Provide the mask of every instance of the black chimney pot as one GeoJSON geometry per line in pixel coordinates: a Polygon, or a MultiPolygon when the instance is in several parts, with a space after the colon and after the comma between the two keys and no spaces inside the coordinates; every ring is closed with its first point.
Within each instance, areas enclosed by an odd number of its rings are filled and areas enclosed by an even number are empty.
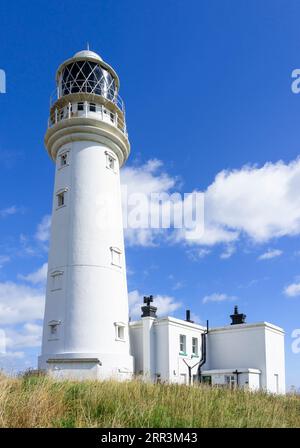
{"type": "Polygon", "coordinates": [[[234,309],[234,314],[230,315],[231,319],[232,320],[231,325],[243,324],[246,323],[246,315],[238,312],[238,306],[235,306],[234,309]]]}
{"type": "Polygon", "coordinates": [[[193,323],[195,322],[191,320],[190,315],[190,311],[188,308],[186,311],[186,321],[189,322],[193,323]]]}

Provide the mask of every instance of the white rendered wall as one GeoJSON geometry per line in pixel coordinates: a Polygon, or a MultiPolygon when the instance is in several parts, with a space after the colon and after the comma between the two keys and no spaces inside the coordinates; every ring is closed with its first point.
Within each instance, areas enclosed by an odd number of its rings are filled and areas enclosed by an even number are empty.
{"type": "Polygon", "coordinates": [[[150,380],[154,380],[156,376],[156,365],[157,343],[156,328],[154,327],[154,323],[156,319],[151,317],[142,317],[142,333],[143,355],[143,374],[145,379],[150,380]]]}
{"type": "Polygon", "coordinates": [[[49,373],[52,378],[57,379],[70,379],[75,378],[79,380],[94,380],[98,379],[101,375],[100,371],[101,367],[94,363],[85,363],[82,362],[78,363],[61,364],[53,365],[49,366],[49,373]]]}
{"type": "Polygon", "coordinates": [[[129,329],[130,333],[130,342],[131,352],[134,357],[134,371],[135,375],[141,375],[143,372],[143,330],[142,321],[137,321],[139,322],[134,322],[130,323],[129,329]]]}
{"type": "MultiPolygon", "coordinates": [[[[181,383],[188,380],[188,369],[183,360],[184,358],[188,364],[192,366],[201,360],[201,335],[204,330],[202,326],[173,318],[167,317],[158,320],[155,324],[156,346],[156,374],[159,374],[162,381],[181,383]],[[180,334],[186,335],[186,355],[179,355],[179,338],[180,334]],[[198,338],[198,357],[192,357],[192,337],[198,338]]],[[[197,365],[192,371],[192,375],[197,374],[197,365]]]]}
{"type": "Polygon", "coordinates": [[[285,384],[285,361],[284,338],[282,332],[275,329],[267,327],[266,330],[266,374],[267,388],[270,392],[284,394],[286,389],[285,384]],[[277,380],[278,382],[278,388],[277,385],[277,380]]]}
{"type": "Polygon", "coordinates": [[[128,305],[121,205],[120,181],[118,160],[115,156],[115,171],[107,167],[107,151],[112,152],[105,144],[94,143],[90,141],[75,141],[60,148],[58,155],[67,150],[69,151],[69,164],[62,168],[56,167],[48,274],[48,280],[42,352],[40,363],[41,367],[46,367],[46,358],[55,355],[81,354],[98,356],[102,363],[100,374],[106,377],[123,369],[133,372],[133,360],[129,353],[128,316],[128,305]],[[51,291],[51,274],[57,270],[63,272],[62,290],[51,291]],[[49,340],[49,324],[51,320],[61,321],[57,340],[49,340]],[[111,246],[121,250],[121,267],[112,264],[111,246]],[[66,188],[66,205],[58,210],[56,193],[66,188]],[[125,324],[125,341],[116,340],[116,322],[125,324]],[[105,213],[104,203],[109,207],[108,214],[105,213]]]}
{"type": "Polygon", "coordinates": [[[262,388],[274,393],[275,391],[271,384],[271,376],[278,371],[282,374],[285,368],[284,357],[282,350],[284,339],[284,334],[280,328],[264,323],[258,324],[250,324],[236,325],[210,330],[208,337],[207,352],[207,362],[204,366],[205,370],[218,369],[229,369],[250,368],[259,369],[261,372],[260,384],[262,388]],[[275,373],[274,365],[278,368],[275,373]],[[274,332],[277,337],[272,337],[274,332]],[[277,353],[277,346],[280,348],[277,353]]]}

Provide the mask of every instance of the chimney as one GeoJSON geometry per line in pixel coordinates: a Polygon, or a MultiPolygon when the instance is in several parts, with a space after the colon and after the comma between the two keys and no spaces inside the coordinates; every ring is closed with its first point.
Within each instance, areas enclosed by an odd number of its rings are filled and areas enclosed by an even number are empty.
{"type": "Polygon", "coordinates": [[[190,311],[188,308],[186,311],[186,319],[184,319],[188,322],[194,323],[195,322],[191,320],[190,315],[190,311]]]}
{"type": "Polygon", "coordinates": [[[142,313],[141,317],[148,317],[157,318],[156,312],[157,310],[157,308],[151,304],[153,301],[153,296],[151,295],[149,296],[144,296],[144,303],[145,305],[141,307],[142,311],[142,313]]]}
{"type": "Polygon", "coordinates": [[[234,308],[234,312],[231,316],[230,314],[231,320],[232,320],[231,325],[235,325],[242,324],[246,323],[246,315],[238,312],[238,306],[235,306],[234,308]]]}

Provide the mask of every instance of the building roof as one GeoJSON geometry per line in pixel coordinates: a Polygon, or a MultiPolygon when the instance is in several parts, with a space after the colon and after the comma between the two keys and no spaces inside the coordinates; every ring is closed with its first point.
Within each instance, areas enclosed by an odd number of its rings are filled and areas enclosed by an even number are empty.
{"type": "Polygon", "coordinates": [[[82,50],[80,51],[75,53],[73,57],[74,58],[87,58],[98,59],[99,61],[103,61],[103,59],[95,52],[88,50],[82,50]]]}

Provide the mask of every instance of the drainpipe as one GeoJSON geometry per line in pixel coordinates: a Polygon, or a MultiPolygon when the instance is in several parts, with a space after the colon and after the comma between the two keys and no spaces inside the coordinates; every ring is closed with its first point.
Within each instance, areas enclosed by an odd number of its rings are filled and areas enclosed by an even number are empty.
{"type": "Polygon", "coordinates": [[[198,379],[201,384],[202,380],[201,368],[206,362],[206,356],[207,340],[207,336],[209,329],[209,322],[207,319],[207,327],[205,332],[201,335],[202,349],[201,359],[199,364],[198,367],[198,379]]]}

